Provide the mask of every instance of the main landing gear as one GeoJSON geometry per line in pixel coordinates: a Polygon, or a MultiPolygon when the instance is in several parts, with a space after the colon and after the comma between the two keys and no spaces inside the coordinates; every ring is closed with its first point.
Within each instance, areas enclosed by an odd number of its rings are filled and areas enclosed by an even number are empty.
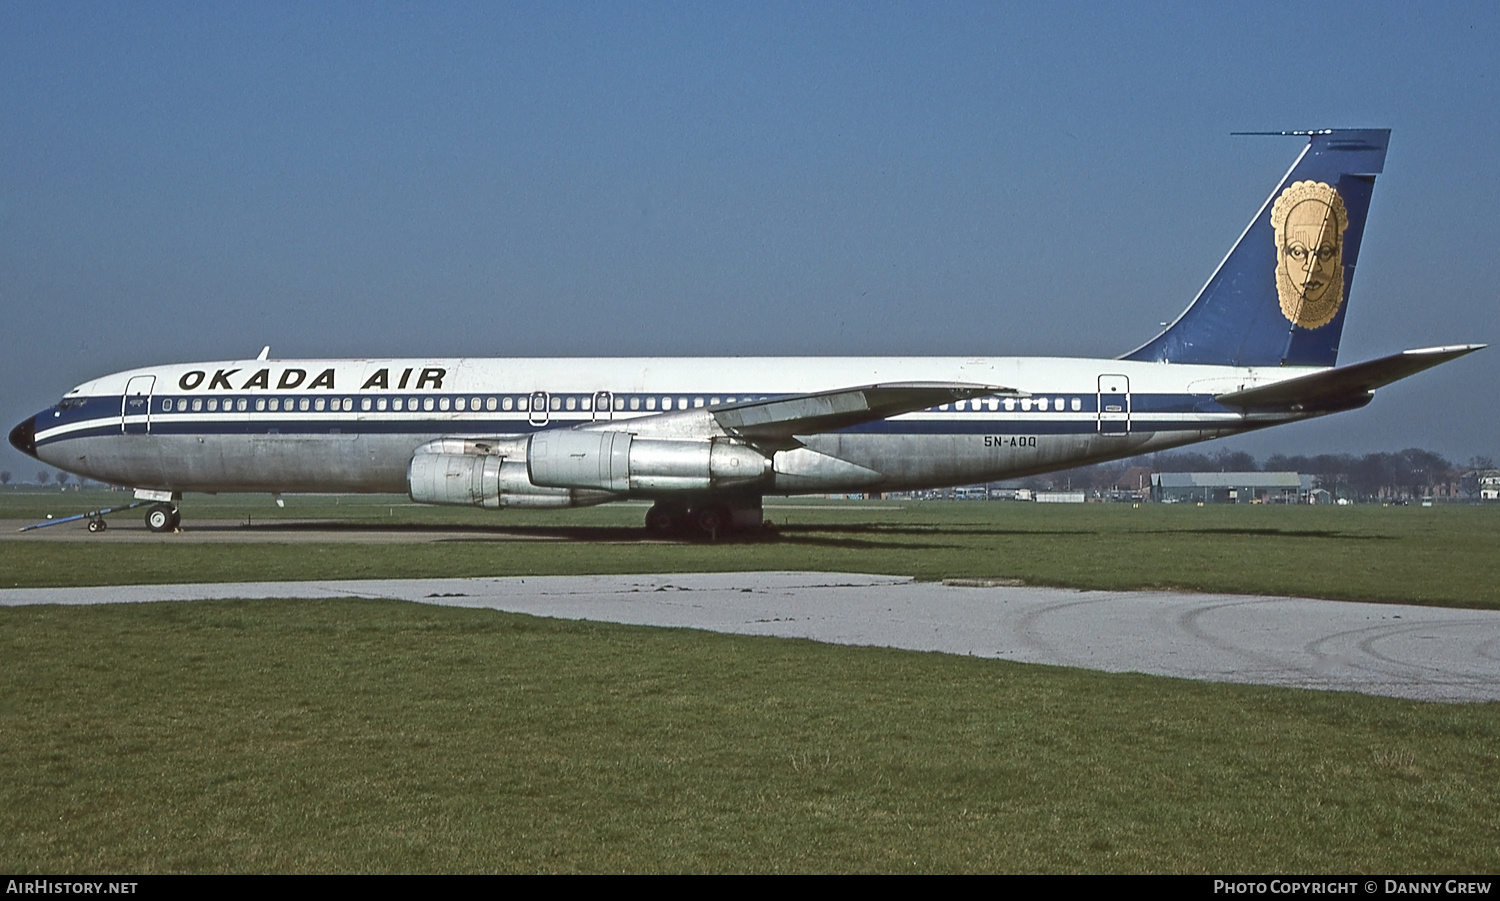
{"type": "Polygon", "coordinates": [[[645,529],[654,536],[662,538],[705,538],[714,542],[738,533],[763,529],[764,521],[760,498],[740,499],[733,502],[718,500],[707,500],[692,504],[670,501],[658,501],[646,512],[645,529]]]}

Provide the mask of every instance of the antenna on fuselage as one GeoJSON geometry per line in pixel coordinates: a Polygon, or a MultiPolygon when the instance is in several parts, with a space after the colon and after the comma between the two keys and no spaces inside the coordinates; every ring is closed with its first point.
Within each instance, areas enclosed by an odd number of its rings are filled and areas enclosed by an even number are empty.
{"type": "Polygon", "coordinates": [[[265,345],[262,349],[256,359],[259,361],[264,361],[268,359],[270,349],[270,345],[265,345]]]}

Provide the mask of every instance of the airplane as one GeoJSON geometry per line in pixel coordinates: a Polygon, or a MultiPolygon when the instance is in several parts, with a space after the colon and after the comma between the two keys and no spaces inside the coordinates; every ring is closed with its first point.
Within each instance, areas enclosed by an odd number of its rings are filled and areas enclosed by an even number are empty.
{"type": "MultiPolygon", "coordinates": [[[[764,496],[916,490],[1012,478],[1135,455],[1363,407],[1377,388],[1482,348],[1475,344],[1422,348],[1339,367],[1339,342],[1375,178],[1383,169],[1389,129],[1334,129],[1275,133],[1305,137],[1307,144],[1191,304],[1153,340],[1115,359],[984,357],[423,359],[272,360],[266,347],[256,359],[152,366],[86,381],[9,433],[14,448],[62,470],[134,490],[152,531],[177,529],[183,493],[266,492],[406,493],[417,503],[492,508],[566,508],[637,498],[653,501],[644,521],[651,533],[718,535],[761,525],[764,496]]],[[[104,529],[103,515],[89,515],[90,530],[104,529]]]]}

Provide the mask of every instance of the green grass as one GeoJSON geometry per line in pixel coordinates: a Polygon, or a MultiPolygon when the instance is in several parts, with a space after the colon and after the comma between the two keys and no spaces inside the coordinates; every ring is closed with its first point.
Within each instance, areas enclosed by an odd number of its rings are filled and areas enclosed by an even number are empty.
{"type": "Polygon", "coordinates": [[[1451,705],[1075,671],[950,656],[528,618],[494,612],[351,600],[200,603],[0,610],[0,869],[13,872],[634,871],[1490,872],[1500,866],[1500,705],[1451,705]]]}
{"type": "MultiPolygon", "coordinates": [[[[152,544],[99,540],[67,542],[0,541],[0,584],[9,587],[186,581],[776,570],[818,570],[909,575],[926,580],[949,578],[1012,578],[1035,584],[1118,590],[1149,588],[1399,602],[1500,609],[1500,509],[1489,507],[1282,507],[1098,504],[810,502],[768,509],[777,531],[771,540],[719,544],[645,541],[640,505],[551,512],[481,511],[411,506],[389,498],[303,498],[279,510],[263,498],[193,499],[184,507],[186,528],[211,519],[252,525],[284,521],[330,523],[358,535],[417,534],[436,528],[456,530],[456,538],[431,542],[203,544],[175,535],[152,544]]],[[[39,506],[17,511],[0,504],[0,517],[41,516],[39,506]]],[[[7,499],[14,508],[37,501],[34,494],[7,499]]],[[[56,492],[40,499],[60,510],[56,492]]],[[[88,507],[68,496],[74,510],[88,507]]]]}
{"type": "MultiPolygon", "coordinates": [[[[1354,695],[1201,683],[898,651],[540,619],[487,611],[351,600],[0,608],[0,870],[20,872],[758,871],[1315,872],[1494,872],[1500,864],[1500,704],[1440,705],[1354,695]]],[[[121,542],[118,532],[71,541],[0,541],[0,583],[23,585],[550,573],[813,569],[953,577],[1012,577],[1034,583],[1106,588],[1156,586],[1497,607],[1499,516],[1494,508],[1278,508],[1102,505],[801,503],[768,511],[780,532],[771,540],[723,545],[643,541],[640,506],[533,514],[416,508],[388,498],[294,498],[280,511],[261,498],[189,499],[186,520],[341,522],[358,536],[401,537],[393,543],[202,543],[187,535],[121,542]]],[[[89,496],[0,492],[0,518],[88,509],[89,496]]]]}

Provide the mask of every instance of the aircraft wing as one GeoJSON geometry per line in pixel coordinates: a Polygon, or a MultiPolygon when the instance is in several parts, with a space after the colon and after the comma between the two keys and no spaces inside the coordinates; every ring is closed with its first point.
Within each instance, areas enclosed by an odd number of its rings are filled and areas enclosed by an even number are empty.
{"type": "MultiPolygon", "coordinates": [[[[905,382],[873,385],[760,400],[753,400],[633,417],[627,420],[597,421],[560,429],[564,431],[599,432],[626,432],[644,438],[687,440],[705,440],[715,435],[728,435],[767,450],[792,448],[799,445],[793,436],[827,432],[958,401],[989,396],[1025,397],[1030,395],[1007,387],[955,382],[905,382]]],[[[428,443],[423,452],[511,456],[525,455],[529,435],[453,435],[428,443]]]]}
{"type": "Polygon", "coordinates": [[[1481,349],[1487,345],[1471,344],[1408,350],[1401,353],[1347,366],[1334,368],[1268,385],[1218,395],[1215,399],[1224,405],[1248,408],[1294,406],[1302,409],[1341,408],[1365,404],[1375,390],[1388,384],[1481,349]]]}
{"type": "Polygon", "coordinates": [[[953,382],[904,382],[874,385],[715,406],[708,411],[726,433],[753,443],[773,443],[787,441],[795,435],[822,433],[930,408],[951,402],[995,395],[1015,397],[1026,396],[1021,392],[1005,387],[953,382]]]}

